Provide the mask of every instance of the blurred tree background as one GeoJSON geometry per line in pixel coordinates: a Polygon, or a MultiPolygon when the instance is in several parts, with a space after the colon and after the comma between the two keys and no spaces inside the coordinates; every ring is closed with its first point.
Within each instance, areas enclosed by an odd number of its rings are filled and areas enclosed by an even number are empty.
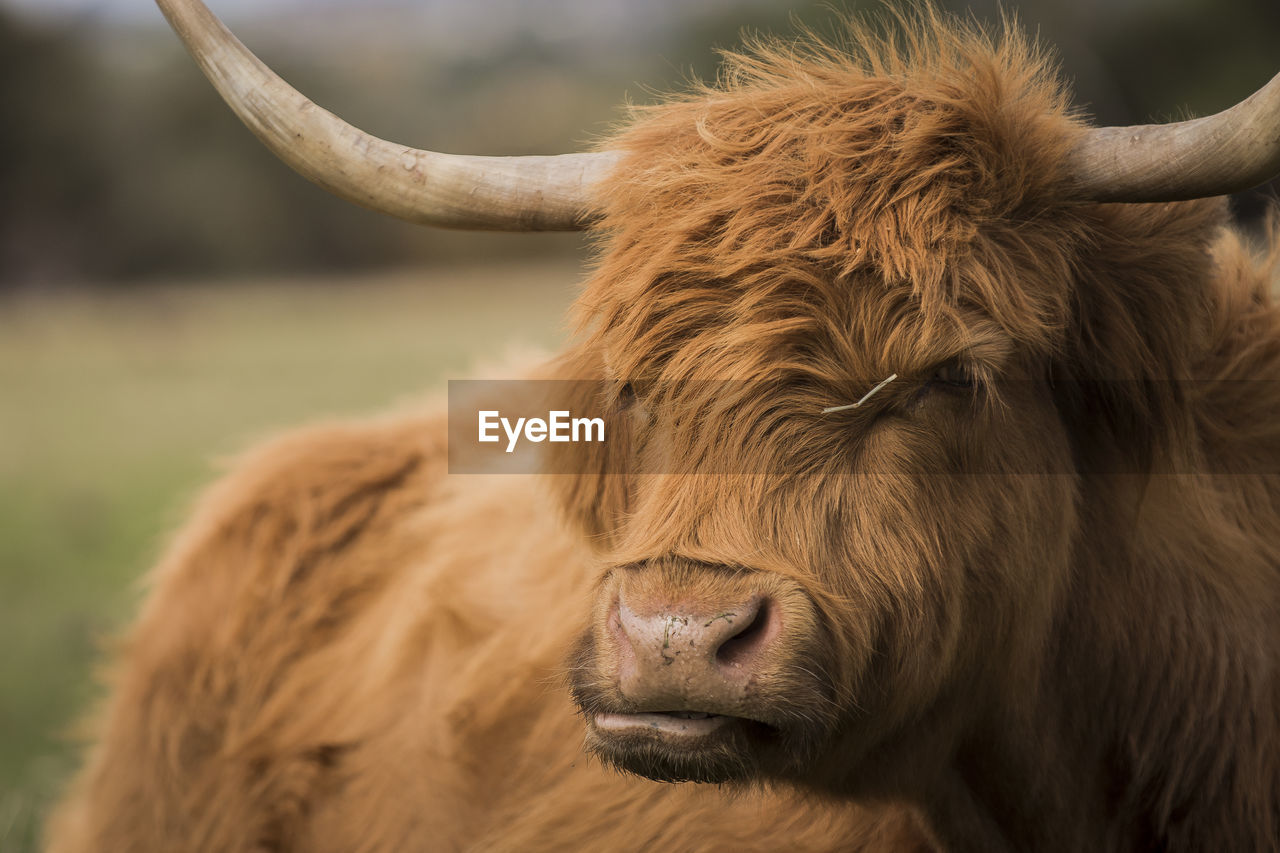
{"type": "MultiPolygon", "coordinates": [[[[38,286],[47,282],[124,283],[159,277],[250,274],[384,267],[488,254],[537,254],[575,249],[573,238],[500,237],[432,233],[383,219],[329,198],[275,163],[228,113],[155,15],[30,16],[0,5],[0,250],[0,287],[38,286]]],[[[379,135],[420,147],[479,153],[550,153],[578,149],[621,115],[615,105],[679,87],[688,74],[715,75],[715,46],[733,46],[744,29],[791,34],[798,19],[821,30],[834,24],[829,1],[705,0],[684,3],[633,0],[610,15],[588,15],[592,0],[501,5],[505,24],[470,52],[463,36],[441,37],[455,16],[447,2],[342,4],[329,1],[321,14],[296,15],[305,3],[243,17],[240,36],[315,101],[379,135]],[[584,16],[587,24],[554,26],[584,16]]],[[[1004,4],[1059,52],[1083,106],[1104,123],[1129,123],[1217,111],[1265,82],[1276,69],[1274,42],[1280,31],[1280,4],[1270,0],[1026,0],[1004,4]]],[[[945,4],[988,21],[999,17],[995,1],[945,4]]]]}
{"type": "MultiPolygon", "coordinates": [[[[40,817],[76,762],[67,732],[96,695],[89,672],[101,646],[126,623],[141,594],[137,581],[210,473],[207,459],[232,453],[265,433],[317,417],[376,411],[402,396],[433,388],[515,339],[553,347],[587,247],[576,235],[493,235],[429,231],[355,208],[299,179],[260,147],[219,101],[147,0],[0,0],[0,835],[0,851],[35,850],[40,817]]],[[[835,28],[837,12],[880,7],[850,0],[597,0],[209,0],[250,47],[314,100],[374,134],[418,147],[482,154],[553,153],[583,148],[621,117],[620,103],[644,101],[716,72],[716,47],[734,47],[744,30],[794,35],[799,21],[821,32],[835,28]]],[[[1280,69],[1280,2],[1263,0],[946,0],[947,9],[997,23],[1003,6],[1058,52],[1081,107],[1105,124],[1131,123],[1211,113],[1247,96],[1280,69]]],[[[1241,215],[1258,217],[1266,192],[1236,198],[1241,215]]]]}

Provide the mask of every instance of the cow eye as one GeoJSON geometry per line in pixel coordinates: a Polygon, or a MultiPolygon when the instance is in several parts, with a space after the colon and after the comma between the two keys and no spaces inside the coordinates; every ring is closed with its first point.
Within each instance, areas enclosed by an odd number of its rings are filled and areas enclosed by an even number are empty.
{"type": "Polygon", "coordinates": [[[975,384],[974,376],[971,370],[959,362],[946,362],[937,368],[929,380],[931,385],[957,389],[972,389],[975,384]]]}
{"type": "Polygon", "coordinates": [[[617,404],[620,409],[625,410],[631,408],[634,404],[636,400],[636,394],[632,383],[626,382],[621,385],[617,391],[617,404]]]}

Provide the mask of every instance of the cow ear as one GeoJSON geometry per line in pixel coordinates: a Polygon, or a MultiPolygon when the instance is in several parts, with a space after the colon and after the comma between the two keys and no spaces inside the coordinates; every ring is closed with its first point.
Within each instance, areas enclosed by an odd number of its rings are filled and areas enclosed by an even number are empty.
{"type": "Polygon", "coordinates": [[[571,350],[559,359],[553,369],[553,394],[556,408],[570,412],[575,416],[601,417],[605,424],[603,440],[548,444],[545,468],[548,484],[567,521],[579,529],[594,546],[607,549],[614,541],[619,528],[628,511],[631,488],[629,469],[632,419],[618,411],[618,396],[614,383],[606,378],[602,360],[595,347],[580,347],[571,350]]]}
{"type": "Polygon", "coordinates": [[[1115,470],[1116,464],[1139,473],[1152,470],[1151,466],[1174,461],[1190,427],[1185,421],[1185,395],[1210,323],[1211,294],[1214,276],[1210,246],[1226,221],[1225,199],[1215,199],[1162,205],[1103,205],[1091,211],[1089,246],[1080,264],[1073,292],[1071,323],[1063,349],[1052,370],[1058,404],[1077,443],[1078,462],[1084,470],[1115,470]]]}

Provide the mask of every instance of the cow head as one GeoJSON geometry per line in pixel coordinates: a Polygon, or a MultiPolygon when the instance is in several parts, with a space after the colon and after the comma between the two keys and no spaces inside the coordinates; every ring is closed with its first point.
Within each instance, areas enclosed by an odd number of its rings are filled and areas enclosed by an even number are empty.
{"type": "Polygon", "coordinates": [[[862,767],[911,765],[911,750],[945,756],[947,739],[1012,683],[1030,691],[1071,569],[1082,471],[1177,442],[1176,413],[1159,380],[1185,375],[1207,272],[1203,250],[1218,222],[1218,204],[1108,209],[1065,202],[1063,165],[1080,137],[1051,77],[1015,37],[996,47],[976,36],[937,29],[926,55],[905,58],[882,46],[865,58],[773,51],[735,60],[723,86],[651,111],[613,144],[626,154],[603,207],[604,255],[578,306],[583,341],[562,360],[566,375],[596,375],[625,429],[619,441],[580,462],[579,478],[553,478],[601,561],[594,613],[571,658],[572,688],[589,730],[588,746],[608,763],[656,779],[718,782],[772,776],[845,787],[862,767]],[[1105,376],[1107,395],[1082,384],[1105,376]]]}

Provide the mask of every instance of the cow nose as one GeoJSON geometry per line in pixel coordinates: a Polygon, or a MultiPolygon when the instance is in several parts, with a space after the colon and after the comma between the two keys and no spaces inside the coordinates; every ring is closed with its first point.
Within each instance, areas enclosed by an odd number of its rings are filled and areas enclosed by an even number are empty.
{"type": "Polygon", "coordinates": [[[714,711],[732,707],[744,697],[780,631],[778,608],[767,596],[752,596],[731,604],[683,603],[655,606],[650,602],[620,595],[613,629],[619,646],[619,686],[623,695],[646,710],[679,710],[714,711]]]}

